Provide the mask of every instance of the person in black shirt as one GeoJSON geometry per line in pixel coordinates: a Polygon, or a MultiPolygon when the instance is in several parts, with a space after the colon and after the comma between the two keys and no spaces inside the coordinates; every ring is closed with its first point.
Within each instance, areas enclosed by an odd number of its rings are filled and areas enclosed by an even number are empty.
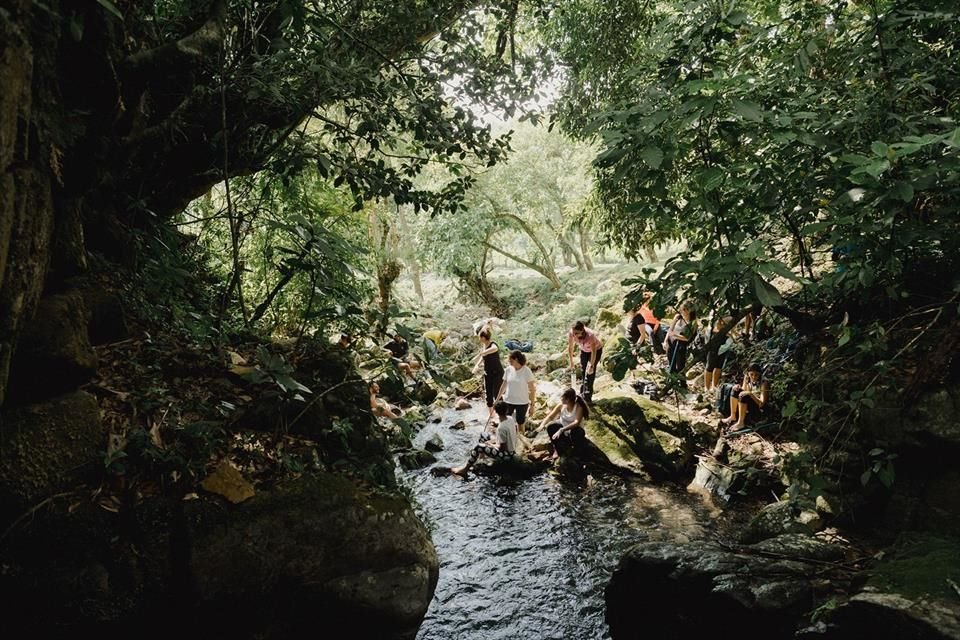
{"type": "Polygon", "coordinates": [[[490,418],[494,416],[494,401],[502,384],[504,375],[504,369],[501,362],[497,343],[492,341],[490,330],[483,327],[477,335],[481,345],[481,349],[474,366],[475,372],[483,363],[485,396],[490,418]]]}
{"type": "Polygon", "coordinates": [[[399,333],[394,335],[390,341],[385,344],[383,348],[391,354],[391,358],[402,372],[411,379],[416,379],[416,370],[419,366],[410,358],[409,349],[409,344],[399,333]]]}

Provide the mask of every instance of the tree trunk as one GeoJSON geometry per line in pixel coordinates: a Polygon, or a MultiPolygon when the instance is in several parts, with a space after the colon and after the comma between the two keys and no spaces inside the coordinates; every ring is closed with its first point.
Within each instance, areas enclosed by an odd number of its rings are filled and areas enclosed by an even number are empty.
{"type": "Polygon", "coordinates": [[[487,306],[495,317],[506,318],[510,315],[509,306],[496,292],[490,282],[483,273],[476,272],[459,269],[454,269],[453,272],[469,295],[476,301],[487,306]]]}
{"type": "Polygon", "coordinates": [[[485,243],[488,248],[504,256],[537,272],[550,281],[554,289],[560,288],[561,284],[552,263],[549,253],[532,228],[528,223],[518,216],[511,214],[500,213],[494,216],[507,221],[520,229],[534,242],[542,258],[542,263],[539,264],[519,257],[489,243],[490,235],[485,243]]]}
{"type": "Polygon", "coordinates": [[[406,223],[405,215],[401,206],[397,205],[396,209],[400,234],[400,238],[404,254],[410,270],[415,292],[420,302],[423,303],[424,299],[422,288],[420,267],[410,237],[409,229],[406,223]]]}
{"type": "Polygon", "coordinates": [[[656,263],[659,259],[655,249],[655,246],[651,244],[652,245],[646,245],[643,249],[648,259],[652,263],[656,263]]]}
{"type": "Polygon", "coordinates": [[[582,227],[578,227],[578,233],[583,260],[587,270],[589,271],[593,270],[594,265],[590,255],[590,244],[587,231],[582,227]]]}

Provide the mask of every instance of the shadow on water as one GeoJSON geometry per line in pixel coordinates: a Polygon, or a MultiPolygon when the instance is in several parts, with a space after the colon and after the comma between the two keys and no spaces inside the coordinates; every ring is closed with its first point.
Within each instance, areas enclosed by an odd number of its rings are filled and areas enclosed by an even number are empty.
{"type": "MultiPolygon", "coordinates": [[[[715,528],[718,512],[700,498],[675,487],[656,486],[629,478],[596,472],[558,473],[553,469],[525,481],[508,481],[471,474],[465,479],[454,476],[433,477],[427,468],[415,471],[398,471],[402,481],[412,489],[421,516],[429,526],[440,560],[440,576],[434,597],[418,635],[418,640],[571,639],[609,639],[604,616],[604,589],[622,554],[635,543],[656,540],[686,541],[706,536],[715,528]]],[[[476,406],[466,411],[444,410],[439,423],[429,425],[415,438],[415,446],[438,433],[446,446],[438,455],[438,465],[458,465],[476,441],[486,415],[486,407],[476,406]],[[450,425],[462,419],[468,423],[465,430],[450,430],[450,425]]]]}

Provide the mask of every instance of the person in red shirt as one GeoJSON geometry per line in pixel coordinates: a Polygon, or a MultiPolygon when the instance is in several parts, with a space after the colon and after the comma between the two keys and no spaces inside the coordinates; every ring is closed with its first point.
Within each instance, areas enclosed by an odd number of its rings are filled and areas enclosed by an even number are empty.
{"type": "Polygon", "coordinates": [[[596,333],[586,327],[583,322],[577,321],[568,332],[568,356],[570,369],[574,370],[574,348],[576,344],[579,348],[580,364],[583,370],[583,379],[580,396],[588,403],[592,403],[593,386],[596,375],[596,369],[602,357],[602,342],[596,333]]]}

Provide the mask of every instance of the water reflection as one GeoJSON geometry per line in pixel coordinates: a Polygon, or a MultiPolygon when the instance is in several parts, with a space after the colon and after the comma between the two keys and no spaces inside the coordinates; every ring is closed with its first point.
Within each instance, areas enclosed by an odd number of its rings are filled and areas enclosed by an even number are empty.
{"type": "MultiPolygon", "coordinates": [[[[525,481],[508,482],[472,475],[466,480],[456,477],[434,477],[425,469],[411,472],[399,471],[402,481],[413,489],[422,518],[429,524],[441,564],[437,588],[417,640],[574,639],[601,639],[609,637],[604,619],[603,590],[623,552],[633,544],[647,540],[689,541],[706,535],[718,514],[696,496],[674,488],[654,486],[612,475],[563,476],[550,471],[525,481]]],[[[439,433],[446,447],[438,456],[440,465],[460,464],[479,433],[487,408],[478,406],[466,411],[446,411],[440,423],[428,425],[416,438],[415,445],[439,433]],[[448,426],[460,420],[467,421],[467,430],[451,430],[448,426]]]]}

